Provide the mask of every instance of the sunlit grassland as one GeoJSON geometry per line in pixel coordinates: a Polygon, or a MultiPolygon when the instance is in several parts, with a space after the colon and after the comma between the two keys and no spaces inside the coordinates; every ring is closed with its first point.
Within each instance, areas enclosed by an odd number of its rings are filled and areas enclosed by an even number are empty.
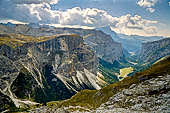
{"type": "Polygon", "coordinates": [[[128,68],[124,68],[120,69],[120,73],[119,77],[125,78],[126,76],[127,78],[127,75],[133,72],[133,68],[131,67],[126,67],[128,68]]]}
{"type": "Polygon", "coordinates": [[[37,43],[46,41],[57,37],[55,36],[48,36],[34,37],[26,35],[18,34],[0,34],[0,45],[7,45],[11,47],[16,48],[17,46],[21,46],[26,43],[37,43]]]}

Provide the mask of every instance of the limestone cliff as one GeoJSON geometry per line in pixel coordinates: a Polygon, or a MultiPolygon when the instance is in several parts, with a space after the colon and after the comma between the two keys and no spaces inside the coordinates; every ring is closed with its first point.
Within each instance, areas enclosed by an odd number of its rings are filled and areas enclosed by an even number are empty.
{"type": "MultiPolygon", "coordinates": [[[[91,49],[88,45],[84,44],[83,38],[77,35],[71,35],[53,36],[52,38],[34,37],[19,35],[6,34],[1,36],[0,47],[0,92],[1,96],[0,101],[1,105],[8,105],[10,104],[17,107],[21,106],[25,106],[27,104],[37,104],[30,101],[43,102],[55,100],[61,100],[69,98],[78,91],[85,89],[101,89],[97,83],[97,69],[99,64],[98,59],[95,53],[91,49]],[[34,42],[38,40],[38,42],[34,42]],[[2,100],[6,99],[6,101],[2,100]],[[6,97],[8,98],[1,98],[6,97]]],[[[5,109],[10,106],[0,106],[5,109]]]]}
{"type": "Polygon", "coordinates": [[[150,63],[155,61],[165,56],[170,55],[170,38],[165,38],[167,39],[164,39],[157,41],[145,43],[142,44],[142,48],[139,58],[139,63],[143,62],[146,63],[150,63]]]}
{"type": "Polygon", "coordinates": [[[20,24],[13,27],[9,27],[1,25],[0,24],[1,30],[0,28],[0,33],[6,33],[7,31],[10,33],[16,33],[28,35],[35,36],[50,36],[58,34],[76,34],[82,36],[87,44],[96,52],[97,56],[106,61],[112,63],[116,60],[122,62],[126,61],[125,60],[121,43],[116,42],[112,39],[110,35],[108,35],[103,32],[99,30],[89,29],[71,28],[57,28],[48,26],[44,26],[34,27],[30,25],[24,25],[20,24]]]}

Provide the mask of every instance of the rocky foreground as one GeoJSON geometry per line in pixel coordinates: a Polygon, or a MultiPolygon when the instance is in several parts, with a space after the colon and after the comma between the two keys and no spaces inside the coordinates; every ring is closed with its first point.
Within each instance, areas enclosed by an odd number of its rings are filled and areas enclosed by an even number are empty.
{"type": "Polygon", "coordinates": [[[109,100],[109,101],[103,104],[98,108],[94,111],[91,111],[88,109],[83,108],[79,107],[67,107],[60,109],[62,108],[50,108],[43,106],[45,107],[38,108],[30,111],[30,113],[169,113],[170,111],[170,75],[165,75],[167,76],[158,76],[158,77],[147,80],[143,80],[143,82],[136,84],[131,85],[128,89],[125,89],[118,93],[112,96],[109,100]]]}

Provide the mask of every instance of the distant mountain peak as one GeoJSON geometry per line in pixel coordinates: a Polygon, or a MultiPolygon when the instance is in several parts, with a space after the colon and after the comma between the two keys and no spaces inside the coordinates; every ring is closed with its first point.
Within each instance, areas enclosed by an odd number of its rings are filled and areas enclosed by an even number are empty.
{"type": "Polygon", "coordinates": [[[112,35],[110,34],[109,33],[109,32],[113,34],[117,35],[116,32],[111,29],[111,27],[99,27],[97,28],[96,29],[96,30],[100,30],[104,32],[107,34],[112,35]],[[106,32],[107,32],[108,33],[106,33],[106,32]]]}
{"type": "Polygon", "coordinates": [[[111,36],[114,41],[119,42],[120,42],[119,39],[120,39],[116,32],[114,31],[109,27],[99,27],[101,28],[96,28],[96,30],[100,30],[104,32],[106,34],[111,36]]]}

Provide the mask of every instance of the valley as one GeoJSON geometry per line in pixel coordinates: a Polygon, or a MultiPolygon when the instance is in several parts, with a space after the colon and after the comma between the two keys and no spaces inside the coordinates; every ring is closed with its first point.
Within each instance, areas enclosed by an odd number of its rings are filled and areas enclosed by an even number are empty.
{"type": "MultiPolygon", "coordinates": [[[[73,112],[78,113],[82,111],[95,112],[101,112],[106,111],[110,112],[110,108],[121,112],[121,110],[130,112],[134,110],[139,110],[140,106],[137,109],[135,102],[140,103],[141,101],[138,97],[142,96],[146,100],[147,97],[155,95],[162,96],[158,93],[169,94],[169,72],[170,38],[158,37],[148,37],[128,36],[117,34],[109,28],[88,29],[72,28],[57,28],[49,26],[37,25],[35,27],[28,24],[15,24],[11,27],[1,23],[0,28],[0,96],[0,112],[4,111],[15,112],[27,111],[32,112],[54,112],[58,113],[63,112],[73,112]],[[154,85],[158,86],[158,89],[151,89],[154,85]],[[145,82],[152,86],[145,87],[145,82]],[[161,80],[165,80],[167,82],[161,84],[161,80]],[[142,87],[144,87],[144,92],[142,92],[142,87]],[[128,101],[132,101],[134,103],[128,103],[128,101]],[[151,81],[155,81],[153,85],[151,81]],[[131,91],[132,85],[134,89],[131,91]],[[141,92],[137,91],[141,88],[141,92]]],[[[144,112],[152,109],[144,108],[140,111],[144,112]]],[[[158,109],[154,108],[155,112],[158,109]]],[[[165,105],[167,108],[168,104],[165,105]]]]}

